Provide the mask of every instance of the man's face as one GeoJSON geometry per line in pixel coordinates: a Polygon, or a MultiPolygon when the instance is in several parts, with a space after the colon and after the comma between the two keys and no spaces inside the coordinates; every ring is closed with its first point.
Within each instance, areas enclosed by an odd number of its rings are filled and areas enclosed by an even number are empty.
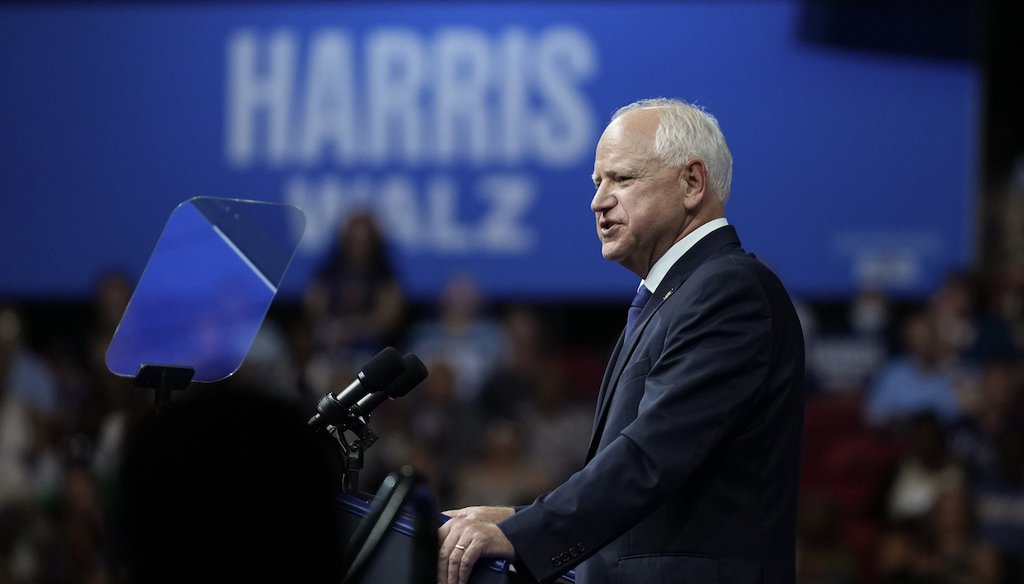
{"type": "Polygon", "coordinates": [[[593,178],[597,190],[591,205],[596,217],[597,232],[602,244],[602,254],[605,259],[616,261],[644,278],[653,265],[672,245],[683,237],[687,216],[679,170],[667,167],[654,153],[654,139],[660,114],[654,109],[641,109],[629,112],[614,120],[605,130],[597,146],[593,178]]]}

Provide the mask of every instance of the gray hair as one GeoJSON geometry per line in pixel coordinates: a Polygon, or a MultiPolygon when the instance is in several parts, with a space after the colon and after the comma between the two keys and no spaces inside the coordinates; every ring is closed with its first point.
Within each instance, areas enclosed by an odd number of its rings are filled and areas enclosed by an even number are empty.
{"type": "Polygon", "coordinates": [[[660,117],[655,137],[655,153],[668,167],[679,168],[694,157],[704,162],[710,187],[723,203],[728,199],[732,181],[732,156],[716,118],[702,108],[677,99],[661,98],[639,100],[620,108],[612,115],[612,121],[629,112],[640,109],[658,108],[660,117]]]}

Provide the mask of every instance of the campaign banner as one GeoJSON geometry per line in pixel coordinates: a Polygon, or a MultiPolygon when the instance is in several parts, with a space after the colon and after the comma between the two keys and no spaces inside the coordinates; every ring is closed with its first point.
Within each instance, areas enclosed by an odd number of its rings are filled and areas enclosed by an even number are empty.
{"type": "Polygon", "coordinates": [[[793,293],[805,297],[841,296],[871,284],[899,294],[923,294],[948,270],[970,265],[978,133],[978,71],[968,63],[843,50],[801,40],[800,1],[615,3],[334,3],[14,5],[0,11],[0,298],[80,298],[89,295],[100,273],[116,269],[139,276],[169,214],[181,201],[199,195],[281,202],[303,209],[307,228],[280,292],[294,299],[303,293],[335,239],[339,222],[356,209],[370,208],[380,222],[402,283],[413,298],[430,299],[456,274],[469,274],[494,299],[601,300],[629,298],[638,277],[602,259],[591,207],[594,146],[614,109],[641,97],[670,96],[700,104],[718,118],[735,157],[732,195],[726,211],[745,245],[776,270],[793,293]]]}

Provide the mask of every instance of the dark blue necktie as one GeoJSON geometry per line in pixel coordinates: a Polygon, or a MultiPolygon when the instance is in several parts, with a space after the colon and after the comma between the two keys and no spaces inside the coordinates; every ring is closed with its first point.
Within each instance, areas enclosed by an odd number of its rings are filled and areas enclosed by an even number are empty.
{"type": "Polygon", "coordinates": [[[641,284],[632,302],[628,312],[625,333],[625,339],[629,337],[638,323],[640,315],[644,307],[652,295],[646,286],[641,284]]]}

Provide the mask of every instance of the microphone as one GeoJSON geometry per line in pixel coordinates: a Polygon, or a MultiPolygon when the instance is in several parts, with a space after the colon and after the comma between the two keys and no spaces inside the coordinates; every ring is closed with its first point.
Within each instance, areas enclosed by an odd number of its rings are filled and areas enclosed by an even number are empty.
{"type": "Polygon", "coordinates": [[[362,397],[350,410],[350,414],[357,418],[368,418],[369,414],[384,402],[401,397],[407,394],[428,376],[428,372],[422,361],[415,354],[407,353],[403,358],[405,369],[394,381],[383,390],[362,397]]]}
{"type": "Polygon", "coordinates": [[[359,400],[368,394],[373,394],[389,387],[404,371],[406,366],[400,353],[394,347],[386,347],[363,366],[357,375],[357,379],[336,395],[329,393],[320,400],[317,406],[317,413],[308,421],[308,425],[314,427],[335,424],[346,416],[349,409],[359,400]]]}

